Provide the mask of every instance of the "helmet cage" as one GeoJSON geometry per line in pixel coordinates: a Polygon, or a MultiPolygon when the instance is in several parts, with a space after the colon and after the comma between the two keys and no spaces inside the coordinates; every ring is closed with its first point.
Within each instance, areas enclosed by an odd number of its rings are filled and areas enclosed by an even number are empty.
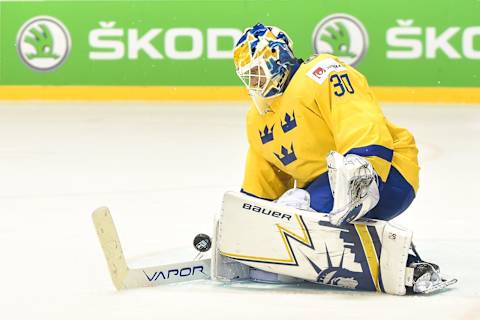
{"type": "MultiPolygon", "coordinates": [[[[289,69],[284,66],[277,66],[277,71],[276,75],[272,75],[272,74],[266,60],[260,57],[248,64],[236,70],[237,74],[248,90],[249,94],[252,98],[260,114],[265,114],[269,108],[265,100],[271,98],[273,98],[282,94],[282,88],[289,74],[289,69]],[[279,67],[283,71],[277,72],[279,67]]],[[[275,60],[269,63],[276,63],[275,60]]]]}

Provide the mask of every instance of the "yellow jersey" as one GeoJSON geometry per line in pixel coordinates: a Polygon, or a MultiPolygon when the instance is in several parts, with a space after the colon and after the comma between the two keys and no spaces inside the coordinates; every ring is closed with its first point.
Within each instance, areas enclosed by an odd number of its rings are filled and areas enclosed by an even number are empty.
{"type": "Polygon", "coordinates": [[[327,172],[326,155],[333,150],[343,154],[353,153],[367,158],[372,164],[379,177],[385,182],[393,165],[416,192],[418,188],[419,172],[417,156],[418,152],[414,138],[408,130],[398,127],[386,119],[367,82],[366,78],[351,66],[347,65],[332,55],[322,54],[301,64],[282,95],[272,100],[271,111],[261,116],[253,105],[249,110],[247,116],[247,132],[249,144],[244,181],[241,190],[257,197],[271,200],[276,199],[297,183],[297,187],[304,188],[318,177],[327,172]]]}

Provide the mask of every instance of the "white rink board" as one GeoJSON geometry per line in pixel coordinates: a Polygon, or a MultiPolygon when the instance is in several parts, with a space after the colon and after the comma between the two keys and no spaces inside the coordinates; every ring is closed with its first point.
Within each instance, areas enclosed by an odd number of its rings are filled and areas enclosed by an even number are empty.
{"type": "Polygon", "coordinates": [[[396,124],[407,127],[414,133],[420,149],[421,175],[420,192],[410,209],[395,221],[414,230],[414,239],[423,258],[438,263],[444,272],[456,275],[460,281],[450,289],[437,295],[401,297],[321,288],[317,286],[278,286],[255,284],[222,285],[206,281],[116,292],[111,282],[90,216],[95,208],[105,205],[111,209],[127,257],[136,264],[177,261],[181,255],[175,248],[190,248],[194,235],[200,232],[211,233],[211,219],[220,207],[224,190],[238,190],[243,176],[244,156],[247,149],[244,118],[245,104],[208,105],[125,103],[109,104],[57,103],[15,103],[1,102],[0,107],[0,230],[1,268],[0,313],[2,319],[70,319],[242,319],[357,319],[384,316],[389,319],[480,319],[480,285],[478,269],[480,265],[478,189],[480,157],[480,107],[385,106],[384,112],[396,124]]]}

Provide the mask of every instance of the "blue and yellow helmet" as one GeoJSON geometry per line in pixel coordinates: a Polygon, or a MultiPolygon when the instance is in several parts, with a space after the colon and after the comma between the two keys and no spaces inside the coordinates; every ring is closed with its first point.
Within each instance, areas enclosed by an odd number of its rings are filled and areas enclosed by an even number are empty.
{"type": "Polygon", "coordinates": [[[293,43],[285,32],[276,27],[268,26],[259,23],[251,28],[247,28],[244,33],[235,46],[233,53],[237,74],[246,86],[260,113],[263,114],[267,111],[269,106],[268,99],[276,97],[282,94],[294,67],[298,64],[298,60],[294,56],[292,51],[293,43]]]}

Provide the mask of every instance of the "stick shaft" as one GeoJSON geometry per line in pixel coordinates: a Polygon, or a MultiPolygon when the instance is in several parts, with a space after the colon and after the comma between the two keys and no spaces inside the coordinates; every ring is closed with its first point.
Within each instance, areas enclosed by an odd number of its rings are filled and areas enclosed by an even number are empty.
{"type": "Polygon", "coordinates": [[[124,256],[119,237],[112,218],[109,209],[105,207],[101,207],[93,212],[92,217],[97,233],[98,237],[106,259],[112,280],[117,290],[125,289],[124,281],[127,276],[129,269],[124,256]]]}

